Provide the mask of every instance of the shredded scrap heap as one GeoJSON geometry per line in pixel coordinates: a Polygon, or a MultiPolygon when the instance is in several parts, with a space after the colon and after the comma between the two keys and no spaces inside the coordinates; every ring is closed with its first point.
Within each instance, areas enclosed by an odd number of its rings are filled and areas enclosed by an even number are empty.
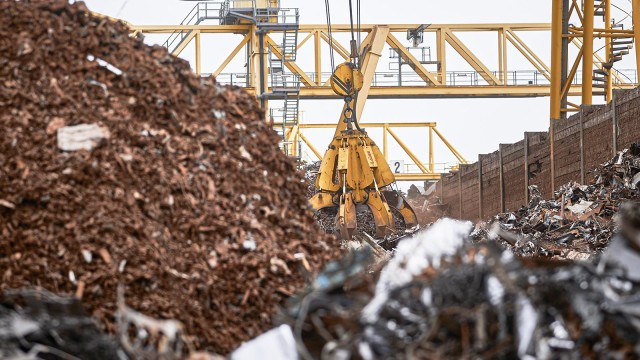
{"type": "Polygon", "coordinates": [[[294,163],[277,149],[277,137],[266,124],[254,98],[239,89],[218,86],[213,79],[202,79],[192,73],[187,62],[169,55],[163,47],[145,45],[141,39],[130,38],[127,26],[90,14],[82,2],[69,5],[65,0],[54,1],[0,2],[0,257],[1,289],[40,286],[54,292],[76,294],[112,332],[118,283],[126,284],[126,304],[139,311],[158,318],[174,318],[182,321],[198,347],[224,353],[269,327],[274,308],[303,284],[306,272],[313,272],[338,250],[331,237],[318,230],[308,209],[302,176],[296,172],[294,163]]]}

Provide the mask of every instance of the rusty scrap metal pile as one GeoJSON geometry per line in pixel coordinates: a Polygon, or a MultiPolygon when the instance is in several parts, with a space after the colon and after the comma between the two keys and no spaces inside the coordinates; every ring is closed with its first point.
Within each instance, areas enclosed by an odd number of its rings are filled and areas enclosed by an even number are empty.
{"type": "Polygon", "coordinates": [[[528,205],[512,213],[498,214],[491,225],[480,227],[475,235],[480,238],[487,234],[497,238],[518,255],[523,256],[542,256],[556,259],[583,260],[599,253],[608,246],[615,229],[613,219],[622,201],[640,200],[640,195],[637,190],[640,183],[640,143],[636,143],[629,148],[622,151],[609,161],[595,169],[593,178],[590,185],[581,185],[574,182],[563,185],[555,194],[555,200],[544,200],[535,186],[530,186],[530,201],[528,205]]]}
{"type": "Polygon", "coordinates": [[[111,334],[116,332],[116,288],[123,283],[126,304],[150,317],[180,320],[196,347],[224,354],[270,327],[276,307],[303,285],[307,277],[339,252],[339,246],[314,223],[305,195],[305,184],[294,163],[277,149],[278,137],[267,124],[254,98],[238,88],[224,87],[192,73],[187,62],[169,55],[164,47],[145,45],[141,38],[131,38],[127,26],[90,14],[82,2],[42,1],[0,1],[0,215],[0,289],[42,287],[54,293],[75,295],[111,334]]]}

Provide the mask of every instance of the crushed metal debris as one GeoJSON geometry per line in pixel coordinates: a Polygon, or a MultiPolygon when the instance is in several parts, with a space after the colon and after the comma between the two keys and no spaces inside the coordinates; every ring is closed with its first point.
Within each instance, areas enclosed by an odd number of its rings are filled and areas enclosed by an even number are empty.
{"type": "Polygon", "coordinates": [[[549,262],[543,258],[519,257],[492,240],[477,244],[471,237],[472,223],[445,219],[401,242],[394,257],[380,270],[372,270],[366,251],[339,262],[330,263],[307,291],[292,301],[284,313],[281,321],[288,326],[296,340],[299,358],[426,359],[470,358],[479,359],[510,358],[532,359],[569,358],[637,358],[640,354],[637,340],[640,336],[640,203],[628,204],[622,208],[621,231],[614,236],[612,245],[601,258],[583,262],[549,262]]]}
{"type": "Polygon", "coordinates": [[[614,218],[622,201],[640,201],[638,186],[640,179],[640,143],[636,143],[629,148],[622,151],[609,161],[595,169],[593,179],[590,185],[581,185],[574,182],[563,185],[556,191],[554,200],[543,200],[536,186],[530,186],[530,200],[528,205],[515,212],[496,215],[489,225],[481,224],[473,235],[480,240],[486,236],[497,239],[519,256],[541,256],[559,260],[583,260],[600,253],[608,246],[615,231],[614,218]]]}

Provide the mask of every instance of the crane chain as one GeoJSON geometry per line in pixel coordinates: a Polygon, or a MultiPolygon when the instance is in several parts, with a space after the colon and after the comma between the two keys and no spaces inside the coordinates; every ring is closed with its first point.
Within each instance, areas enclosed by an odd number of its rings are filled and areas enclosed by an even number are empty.
{"type": "Polygon", "coordinates": [[[347,123],[347,129],[348,133],[353,131],[353,127],[352,125],[355,120],[354,117],[354,112],[351,106],[351,102],[353,98],[351,96],[347,96],[345,97],[344,98],[345,104],[345,108],[343,112],[344,118],[344,122],[347,123]]]}

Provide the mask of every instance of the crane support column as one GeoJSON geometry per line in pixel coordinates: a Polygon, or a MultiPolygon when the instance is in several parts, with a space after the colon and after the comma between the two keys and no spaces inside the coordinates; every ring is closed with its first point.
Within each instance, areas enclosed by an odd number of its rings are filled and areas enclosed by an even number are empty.
{"type": "Polygon", "coordinates": [[[633,0],[633,4],[632,13],[634,28],[634,39],[635,43],[634,45],[636,56],[636,62],[637,66],[636,69],[640,72],[640,0],[633,0]]]}
{"type": "Polygon", "coordinates": [[[584,13],[583,26],[583,58],[582,81],[582,105],[592,105],[593,91],[593,56],[594,52],[593,48],[594,30],[594,0],[584,0],[584,5],[583,9],[584,13]]]}
{"type": "Polygon", "coordinates": [[[561,49],[562,47],[562,40],[563,4],[563,0],[552,0],[552,20],[551,43],[552,47],[551,52],[551,74],[550,102],[551,108],[550,115],[550,119],[555,120],[560,119],[561,103],[561,79],[562,57],[561,49]]]}
{"type": "MultiPolygon", "coordinates": [[[[605,94],[606,104],[610,103],[612,99],[613,77],[614,72],[613,68],[608,70],[608,76],[606,76],[605,94]]],[[[605,15],[605,30],[610,31],[612,27],[611,20],[611,0],[605,0],[605,9],[604,7],[605,15]]],[[[608,36],[605,40],[605,56],[606,62],[613,61],[611,57],[612,51],[612,39],[608,36]]]]}
{"type": "MultiPolygon", "coordinates": [[[[561,80],[560,78],[561,89],[564,89],[566,83],[568,78],[568,72],[569,54],[568,52],[569,38],[564,36],[563,35],[561,43],[562,47],[561,52],[561,59],[562,63],[561,72],[561,80]]],[[[569,0],[563,0],[562,19],[562,34],[569,34],[569,19],[570,15],[569,10],[569,0]]],[[[561,109],[568,109],[568,98],[567,93],[561,90],[561,94],[560,103],[561,109]]],[[[567,111],[561,110],[561,118],[566,120],[567,116],[567,111]]]]}

